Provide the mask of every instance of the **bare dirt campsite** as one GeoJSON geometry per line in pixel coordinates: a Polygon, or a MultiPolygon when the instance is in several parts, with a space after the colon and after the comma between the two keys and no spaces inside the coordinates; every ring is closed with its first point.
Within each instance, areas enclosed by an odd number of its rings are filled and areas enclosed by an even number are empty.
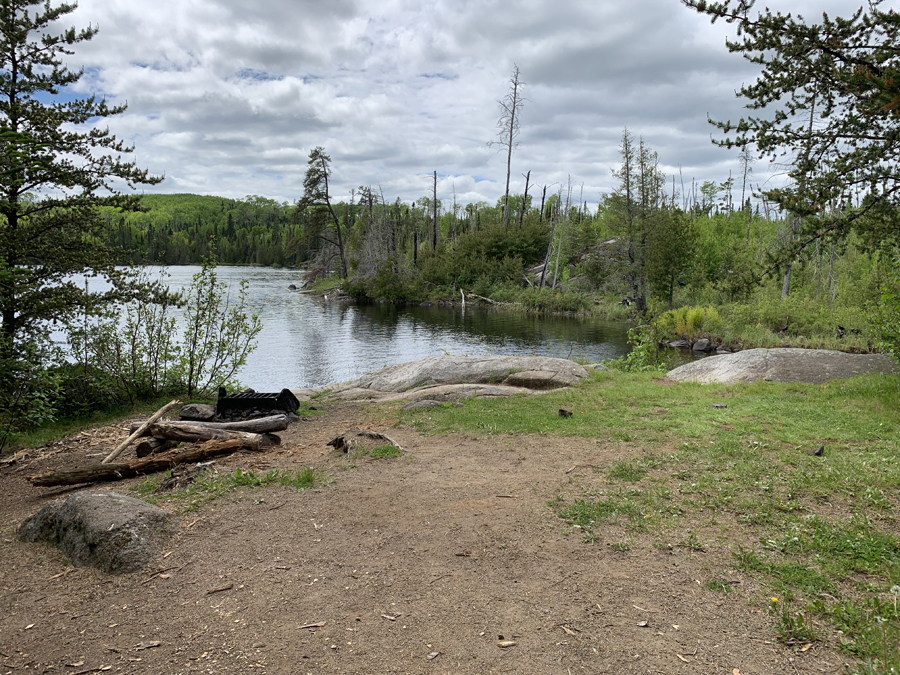
{"type": "MultiPolygon", "coordinates": [[[[99,458],[128,435],[131,421],[74,435],[45,447],[20,453],[16,461],[0,467],[2,533],[0,552],[0,673],[27,673],[382,673],[710,673],[741,674],[842,672],[850,658],[823,641],[786,645],[777,640],[770,607],[759,601],[762,581],[733,569],[732,549],[713,513],[705,513],[662,538],[652,532],[627,531],[624,522],[613,522],[589,536],[558,516],[558,506],[587,491],[612,490],[608,467],[642,455],[637,445],[576,436],[449,433],[421,433],[407,423],[396,427],[396,409],[344,403],[290,426],[281,446],[256,453],[244,451],[216,461],[213,467],[226,474],[255,475],[315,466],[328,479],[302,492],[281,486],[241,487],[206,501],[203,493],[158,502],[173,515],[172,533],[161,555],[140,572],[112,577],[90,568],[73,568],[54,547],[17,541],[16,526],[47,503],[81,488],[33,488],[26,477],[99,458]],[[325,444],[351,427],[387,432],[404,450],[398,457],[349,456],[325,444]],[[731,592],[718,592],[708,583],[715,575],[731,592]]],[[[130,494],[147,479],[135,478],[98,486],[130,494]]]]}

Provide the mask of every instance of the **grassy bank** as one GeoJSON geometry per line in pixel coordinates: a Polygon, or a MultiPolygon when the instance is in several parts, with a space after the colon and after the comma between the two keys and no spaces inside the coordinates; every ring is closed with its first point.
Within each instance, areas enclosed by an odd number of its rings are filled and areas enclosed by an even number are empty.
{"type": "Polygon", "coordinates": [[[900,532],[896,516],[900,501],[900,423],[900,376],[861,377],[820,386],[796,384],[713,385],[673,384],[648,374],[601,372],[580,387],[540,397],[492,401],[471,400],[463,408],[445,407],[401,413],[401,421],[426,433],[541,434],[581,436],[621,447],[621,462],[577,469],[560,485],[558,497],[548,505],[572,534],[583,537],[585,546],[611,545],[615,551],[644,545],[665,550],[683,546],[710,559],[704,586],[728,595],[736,573],[755,582],[759,589],[748,602],[770,614],[774,637],[798,650],[822,640],[869,664],[867,673],[888,673],[900,668],[900,532]],[[572,418],[559,417],[559,406],[573,410],[572,418]],[[807,453],[824,447],[822,456],[807,453]]]}

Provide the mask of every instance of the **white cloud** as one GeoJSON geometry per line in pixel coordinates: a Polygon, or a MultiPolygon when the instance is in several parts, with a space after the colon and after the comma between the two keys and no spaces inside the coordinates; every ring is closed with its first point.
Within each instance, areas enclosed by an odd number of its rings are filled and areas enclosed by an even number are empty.
{"type": "MultiPolygon", "coordinates": [[[[64,19],[63,26],[97,24],[101,31],[91,42],[78,45],[68,65],[87,69],[78,93],[98,93],[130,107],[125,114],[104,121],[118,136],[135,144],[138,164],[168,177],[155,191],[189,191],[238,197],[252,193],[290,202],[301,196],[307,155],[317,144],[325,147],[334,160],[334,188],[341,198],[361,184],[381,185],[386,199],[410,201],[430,193],[431,172],[439,171],[439,198],[451,204],[454,185],[458,201],[496,201],[505,183],[505,157],[485,145],[496,137],[497,100],[505,94],[514,62],[522,69],[526,98],[519,147],[513,157],[513,186],[521,192],[528,169],[534,185],[561,184],[570,178],[590,203],[615,184],[609,172],[618,162],[618,146],[624,126],[645,139],[676,178],[723,181],[737,166],[736,154],[712,147],[707,117],[738,118],[743,108],[733,91],[755,77],[753,66],[724,49],[729,27],[709,21],[674,0],[572,0],[562,3],[539,0],[385,0],[379,3],[361,0],[156,0],[151,4],[130,0],[81,0],[78,10],[64,19]]],[[[779,9],[813,15],[827,8],[830,14],[846,15],[858,6],[848,0],[785,0],[779,9]]],[[[767,169],[761,162],[753,170],[760,181],[767,169]]]]}

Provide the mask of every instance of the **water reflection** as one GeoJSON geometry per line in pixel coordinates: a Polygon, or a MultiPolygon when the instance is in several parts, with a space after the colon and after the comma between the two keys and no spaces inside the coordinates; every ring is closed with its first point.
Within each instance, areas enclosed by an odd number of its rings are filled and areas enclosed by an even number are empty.
{"type": "MultiPolygon", "coordinates": [[[[345,381],[384,366],[442,354],[465,355],[502,354],[541,355],[598,361],[627,353],[627,324],[574,318],[540,318],[469,306],[464,313],[459,307],[400,307],[384,304],[360,306],[331,301],[287,290],[290,284],[300,284],[299,271],[248,267],[220,267],[217,274],[235,293],[242,278],[249,282],[249,306],[263,321],[258,347],[238,376],[242,383],[262,392],[345,381]]],[[[187,287],[198,266],[169,267],[169,285],[174,288],[187,287]]]]}

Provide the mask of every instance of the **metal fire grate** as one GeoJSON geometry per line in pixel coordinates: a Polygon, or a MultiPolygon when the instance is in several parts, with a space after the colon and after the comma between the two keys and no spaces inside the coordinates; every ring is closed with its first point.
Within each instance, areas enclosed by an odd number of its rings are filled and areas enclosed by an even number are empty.
{"type": "Polygon", "coordinates": [[[291,413],[296,412],[300,404],[298,400],[289,389],[282,389],[281,393],[262,393],[250,392],[227,395],[220,394],[217,400],[216,409],[216,414],[223,417],[236,413],[240,414],[252,411],[269,412],[277,410],[291,413]]]}

